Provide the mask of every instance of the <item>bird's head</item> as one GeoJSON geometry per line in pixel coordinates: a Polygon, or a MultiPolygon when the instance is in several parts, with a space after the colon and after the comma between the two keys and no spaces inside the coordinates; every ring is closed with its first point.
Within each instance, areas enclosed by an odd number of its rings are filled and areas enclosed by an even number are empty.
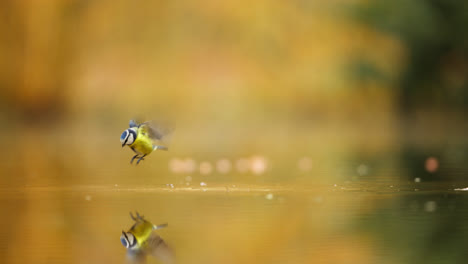
{"type": "Polygon", "coordinates": [[[122,234],[120,238],[122,244],[128,249],[135,247],[137,243],[137,241],[135,237],[132,233],[128,232],[126,232],[122,231],[122,234]]]}
{"type": "Polygon", "coordinates": [[[120,141],[122,143],[122,147],[124,147],[126,145],[131,145],[135,141],[137,134],[135,130],[136,129],[130,128],[128,129],[127,129],[121,134],[120,141]]]}

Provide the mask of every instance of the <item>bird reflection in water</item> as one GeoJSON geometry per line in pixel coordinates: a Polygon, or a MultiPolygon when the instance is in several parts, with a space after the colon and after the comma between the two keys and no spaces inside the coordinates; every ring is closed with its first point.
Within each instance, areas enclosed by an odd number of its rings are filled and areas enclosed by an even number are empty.
{"type": "Polygon", "coordinates": [[[135,223],[127,232],[123,231],[120,239],[122,244],[126,247],[128,263],[146,263],[147,254],[148,255],[152,256],[164,263],[168,264],[170,263],[174,263],[174,256],[173,252],[165,242],[155,231],[155,230],[167,227],[167,224],[158,225],[154,225],[150,222],[146,220],[137,211],[136,217],[130,212],[130,216],[135,223]]]}

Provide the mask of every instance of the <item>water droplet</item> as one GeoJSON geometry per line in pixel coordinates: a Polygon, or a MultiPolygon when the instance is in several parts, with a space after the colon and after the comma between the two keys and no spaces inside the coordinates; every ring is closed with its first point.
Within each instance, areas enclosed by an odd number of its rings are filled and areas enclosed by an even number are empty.
{"type": "Polygon", "coordinates": [[[200,182],[200,186],[206,186],[208,185],[204,182],[200,182]]]}
{"type": "Polygon", "coordinates": [[[414,179],[414,182],[418,183],[421,182],[421,178],[417,177],[414,179]]]}

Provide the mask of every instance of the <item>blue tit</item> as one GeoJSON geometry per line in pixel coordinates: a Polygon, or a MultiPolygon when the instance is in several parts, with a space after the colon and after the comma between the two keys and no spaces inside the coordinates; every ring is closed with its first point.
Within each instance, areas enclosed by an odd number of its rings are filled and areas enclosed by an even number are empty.
{"type": "Polygon", "coordinates": [[[126,232],[122,230],[122,234],[120,238],[121,242],[126,249],[128,258],[134,263],[144,263],[147,255],[150,255],[166,263],[172,263],[174,259],[173,252],[165,242],[155,231],[156,230],[167,227],[167,224],[158,225],[154,225],[150,222],[146,220],[136,212],[136,218],[131,212],[130,214],[131,218],[135,221],[134,225],[126,232]]]}
{"type": "Polygon", "coordinates": [[[162,143],[164,138],[172,131],[164,129],[152,122],[146,122],[138,124],[133,120],[130,120],[129,127],[121,135],[120,140],[123,148],[126,144],[134,151],[136,155],[131,159],[130,163],[133,163],[134,159],[138,158],[137,163],[138,165],[141,160],[144,160],[144,157],[150,154],[155,150],[168,150],[167,146],[155,144],[155,142],[162,143]]]}

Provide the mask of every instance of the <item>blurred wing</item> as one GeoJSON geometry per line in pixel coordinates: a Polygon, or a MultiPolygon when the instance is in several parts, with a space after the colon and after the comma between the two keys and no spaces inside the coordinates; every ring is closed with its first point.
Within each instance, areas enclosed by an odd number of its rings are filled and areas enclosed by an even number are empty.
{"type": "Polygon", "coordinates": [[[127,263],[130,264],[142,264],[146,263],[146,257],[147,253],[140,250],[127,250],[127,263]]]}
{"type": "Polygon", "coordinates": [[[163,126],[158,123],[150,121],[139,124],[140,128],[147,132],[148,135],[151,139],[156,140],[163,141],[161,142],[167,143],[168,136],[172,133],[173,129],[171,129],[167,126],[163,126]]]}
{"type": "Polygon", "coordinates": [[[174,263],[175,258],[172,250],[159,235],[155,232],[153,232],[147,242],[147,251],[146,249],[147,254],[151,255],[162,262],[166,264],[170,264],[174,263]]]}

